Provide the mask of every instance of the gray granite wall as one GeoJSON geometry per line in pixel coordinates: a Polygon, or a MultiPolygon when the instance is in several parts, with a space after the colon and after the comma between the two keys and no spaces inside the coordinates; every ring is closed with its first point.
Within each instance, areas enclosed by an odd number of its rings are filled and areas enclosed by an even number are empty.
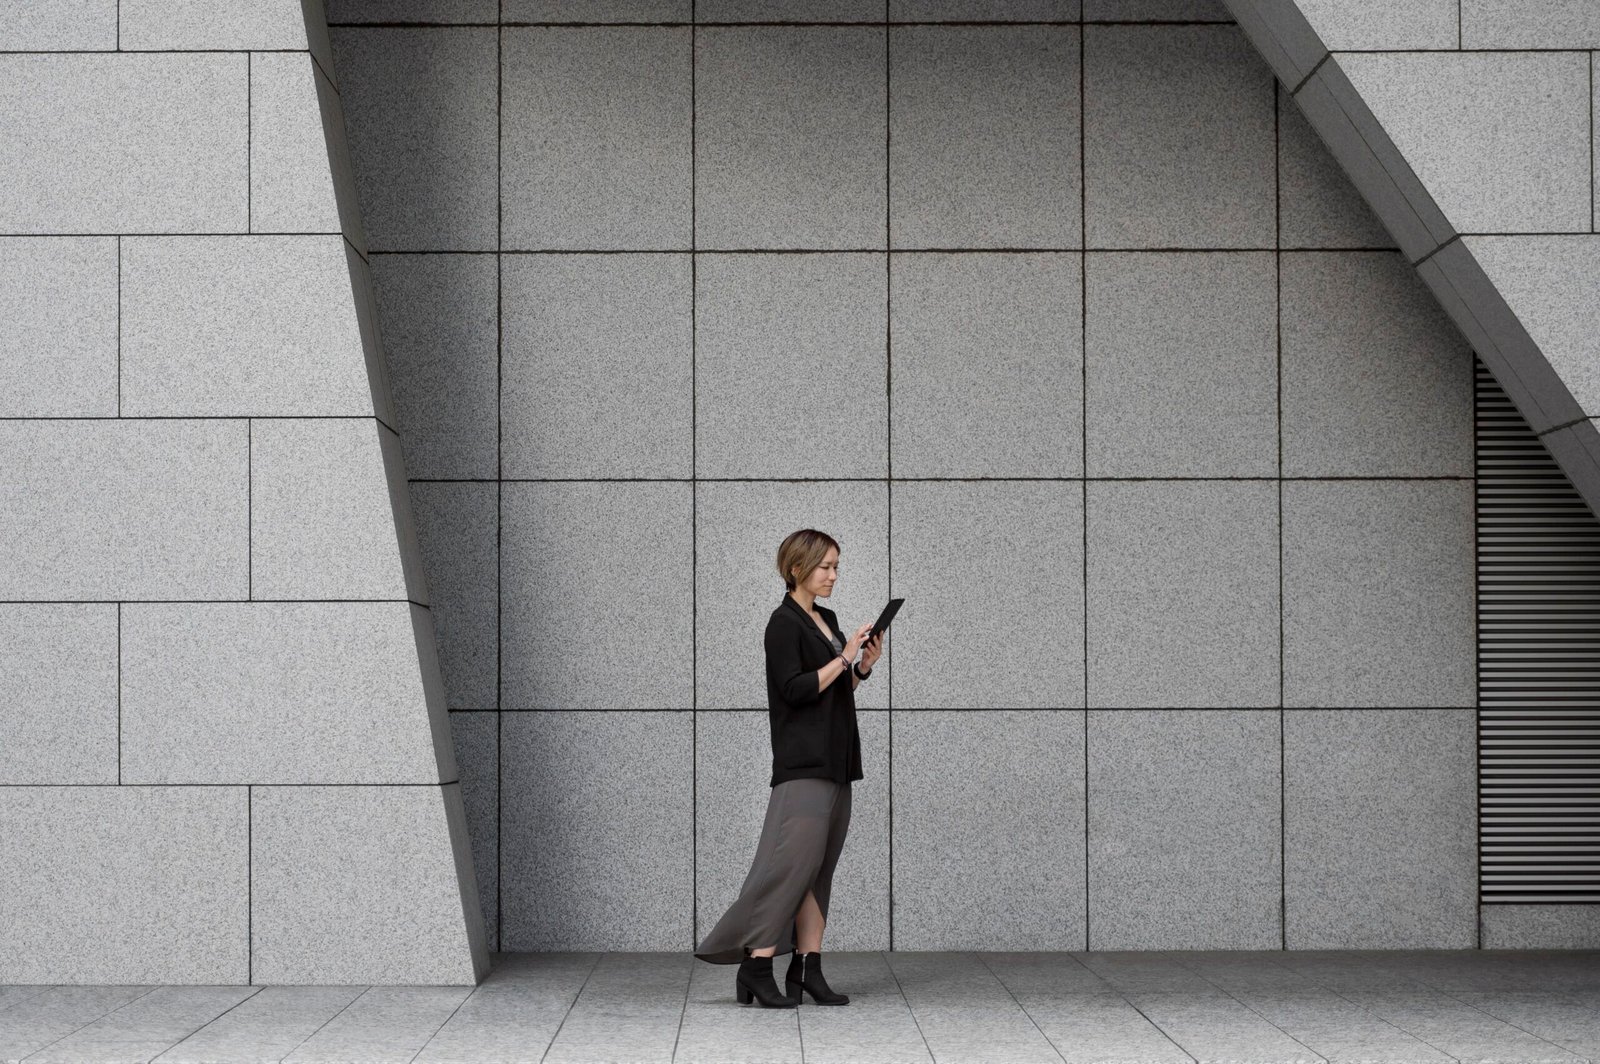
{"type": "Polygon", "coordinates": [[[291,0],[216,3],[83,0],[0,7],[0,680],[0,983],[474,983],[488,965],[429,609],[381,350],[322,7],[291,0]]]}
{"type": "Polygon", "coordinates": [[[1218,3],[929,0],[373,3],[343,0],[328,12],[408,473],[489,935],[503,950],[689,950],[737,893],[759,834],[769,768],[760,632],[783,592],[772,557],[787,532],[813,524],[842,541],[842,582],[830,603],[847,627],[870,619],[890,594],[907,598],[879,672],[857,692],[866,764],[830,914],[827,949],[1411,948],[1477,945],[1471,353],[1240,30],[1218,3]]]}
{"type": "MultiPolygon", "coordinates": [[[[1226,5],[1397,241],[1401,252],[1473,347],[1591,510],[1600,511],[1600,384],[1594,366],[1600,251],[1597,229],[1594,49],[1600,46],[1600,6],[1586,0],[1407,0],[1379,5],[1320,0],[1226,0],[1226,5]]],[[[1489,948],[1600,945],[1600,905],[1497,905],[1482,909],[1482,944],[1489,948]]]]}

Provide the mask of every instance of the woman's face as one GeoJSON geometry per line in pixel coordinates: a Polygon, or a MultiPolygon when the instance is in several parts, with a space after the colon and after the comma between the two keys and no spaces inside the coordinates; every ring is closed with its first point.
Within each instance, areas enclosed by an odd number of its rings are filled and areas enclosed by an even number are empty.
{"type": "Polygon", "coordinates": [[[820,598],[828,598],[839,576],[838,553],[834,548],[829,548],[823,560],[812,572],[802,586],[814,596],[820,598]]]}

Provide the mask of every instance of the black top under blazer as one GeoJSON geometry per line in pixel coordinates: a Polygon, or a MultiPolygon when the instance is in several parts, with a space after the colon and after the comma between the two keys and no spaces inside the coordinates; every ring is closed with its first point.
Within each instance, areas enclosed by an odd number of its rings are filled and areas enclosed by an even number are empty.
{"type": "MultiPolygon", "coordinates": [[[[812,616],[788,592],[770,616],[764,637],[773,763],[771,786],[797,778],[828,778],[844,784],[862,778],[860,745],[851,678],[848,670],[819,692],[817,671],[842,653],[824,635],[812,616]]],[[[817,604],[816,608],[843,645],[845,638],[832,611],[817,604]]]]}

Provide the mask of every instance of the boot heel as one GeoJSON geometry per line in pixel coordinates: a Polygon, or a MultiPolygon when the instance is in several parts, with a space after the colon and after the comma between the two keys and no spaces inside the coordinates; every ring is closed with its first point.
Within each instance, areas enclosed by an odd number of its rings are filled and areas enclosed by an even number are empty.
{"type": "Polygon", "coordinates": [[[752,1000],[752,992],[742,983],[736,982],[736,998],[738,1003],[742,1005],[749,1004],[752,1000]]]}

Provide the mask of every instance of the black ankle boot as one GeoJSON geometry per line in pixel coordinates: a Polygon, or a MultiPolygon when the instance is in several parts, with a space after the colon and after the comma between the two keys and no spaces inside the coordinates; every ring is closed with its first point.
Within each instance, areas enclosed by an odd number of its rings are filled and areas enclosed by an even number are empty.
{"type": "Polygon", "coordinates": [[[841,1005],[849,1003],[848,995],[835,993],[828,985],[822,973],[820,952],[804,953],[797,951],[792,956],[786,978],[786,989],[798,1002],[803,1001],[804,993],[810,993],[815,1004],[826,1005],[841,1005]]]}
{"type": "Polygon", "coordinates": [[[780,993],[773,976],[773,958],[769,956],[746,956],[741,962],[736,977],[736,1000],[742,1005],[749,1004],[753,997],[764,1007],[793,1008],[800,1003],[797,996],[784,997],[780,993]]]}

